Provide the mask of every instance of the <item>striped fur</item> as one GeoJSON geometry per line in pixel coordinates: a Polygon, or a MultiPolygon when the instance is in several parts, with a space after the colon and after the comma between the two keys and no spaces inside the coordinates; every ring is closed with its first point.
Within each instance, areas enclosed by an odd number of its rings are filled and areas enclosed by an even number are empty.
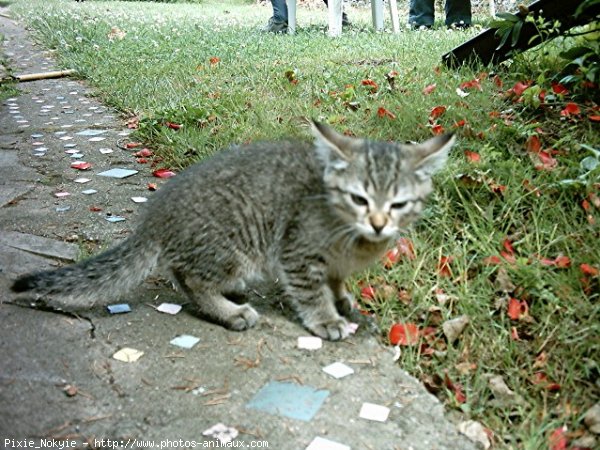
{"type": "Polygon", "coordinates": [[[315,144],[289,141],[251,144],[223,151],[181,173],[159,190],[147,207],[135,234],[114,248],[77,264],[53,271],[27,275],[16,280],[12,289],[62,307],[86,307],[101,299],[112,300],[136,286],[155,269],[167,273],[206,318],[236,331],[254,326],[259,316],[249,304],[237,305],[226,297],[243,291],[247,283],[263,278],[278,279],[288,300],[306,327],[316,335],[333,340],[347,337],[345,315],[351,310],[351,299],[344,287],[344,281],[350,274],[363,269],[382,255],[401,230],[417,219],[431,190],[431,175],[443,165],[454,140],[451,136],[441,136],[417,145],[402,145],[346,137],[321,124],[314,123],[315,144]]]}

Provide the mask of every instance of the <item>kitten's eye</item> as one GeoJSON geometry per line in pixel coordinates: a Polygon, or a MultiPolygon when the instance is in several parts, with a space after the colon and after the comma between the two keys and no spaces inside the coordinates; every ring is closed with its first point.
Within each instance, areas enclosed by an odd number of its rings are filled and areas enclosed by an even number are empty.
{"type": "Polygon", "coordinates": [[[350,194],[351,198],[351,199],[356,205],[361,206],[368,206],[368,200],[365,198],[359,195],[354,194],[350,194]]]}
{"type": "Polygon", "coordinates": [[[408,201],[403,201],[405,202],[396,202],[391,204],[391,209],[402,209],[408,205],[408,201]]]}

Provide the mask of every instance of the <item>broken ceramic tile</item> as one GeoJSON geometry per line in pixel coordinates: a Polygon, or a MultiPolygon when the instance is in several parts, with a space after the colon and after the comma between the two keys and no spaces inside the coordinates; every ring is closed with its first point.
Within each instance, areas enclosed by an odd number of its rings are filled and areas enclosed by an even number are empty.
{"type": "Polygon", "coordinates": [[[119,216],[109,216],[104,219],[112,223],[121,222],[126,220],[126,218],[119,216]]]}
{"type": "Polygon", "coordinates": [[[108,305],[107,308],[110,314],[115,314],[126,313],[131,312],[131,307],[127,304],[114,304],[112,305],[108,305]]]}
{"type": "Polygon", "coordinates": [[[350,367],[340,362],[336,362],[321,369],[326,373],[337,379],[339,379],[354,373],[354,370],[350,367]]]}
{"type": "Polygon", "coordinates": [[[91,163],[86,162],[84,161],[81,161],[77,162],[73,162],[70,167],[79,170],[87,170],[91,168],[92,167],[91,163]]]}
{"type": "Polygon", "coordinates": [[[85,195],[91,195],[97,193],[98,191],[94,189],[88,189],[81,192],[81,193],[85,195]]]}
{"type": "Polygon", "coordinates": [[[100,148],[99,151],[101,154],[108,154],[113,152],[113,150],[109,148],[100,148]]]}
{"type": "Polygon", "coordinates": [[[325,438],[319,437],[315,437],[306,449],[307,450],[351,450],[351,447],[325,438]]]}
{"type": "Polygon", "coordinates": [[[34,149],[37,152],[44,152],[48,151],[48,148],[46,147],[38,147],[34,149]]]}
{"type": "Polygon", "coordinates": [[[298,420],[309,421],[314,417],[325,400],[329,395],[329,391],[325,390],[319,390],[310,386],[285,382],[271,381],[261,388],[258,392],[246,406],[248,408],[257,410],[298,420]]]}
{"type": "Polygon", "coordinates": [[[125,178],[133,175],[138,173],[138,171],[137,170],[118,168],[114,168],[97,174],[100,176],[110,177],[117,178],[125,178]]]}
{"type": "Polygon", "coordinates": [[[173,315],[177,314],[182,308],[182,306],[177,304],[167,303],[161,303],[156,309],[157,311],[173,315]]]}
{"type": "Polygon", "coordinates": [[[58,131],[54,133],[57,136],[63,136],[67,134],[67,132],[65,131],[58,131]]]}
{"type": "Polygon", "coordinates": [[[220,445],[225,446],[231,442],[237,437],[239,433],[237,429],[227,426],[222,423],[218,423],[213,426],[202,433],[203,436],[211,437],[217,439],[220,443],[220,445]]]}
{"type": "Polygon", "coordinates": [[[60,198],[66,197],[70,195],[70,193],[66,192],[62,191],[64,192],[58,192],[54,194],[55,197],[60,198]]]}
{"type": "Polygon", "coordinates": [[[71,152],[70,157],[74,159],[79,159],[84,157],[84,155],[80,153],[72,153],[71,152]]]}
{"type": "Polygon", "coordinates": [[[64,110],[63,113],[66,114],[72,114],[76,111],[70,110],[64,110]]]}
{"type": "Polygon", "coordinates": [[[89,139],[88,140],[88,141],[93,142],[98,142],[103,141],[107,138],[106,137],[102,137],[98,136],[97,137],[93,137],[89,139]]]}
{"type": "Polygon", "coordinates": [[[182,347],[180,348],[190,349],[196,345],[200,340],[199,338],[189,335],[180,335],[170,341],[171,344],[177,346],[182,347]]]}
{"type": "Polygon", "coordinates": [[[76,133],[76,135],[85,136],[97,136],[106,133],[106,130],[88,129],[81,131],[76,133]]]}
{"type": "Polygon", "coordinates": [[[74,180],[74,182],[82,184],[91,181],[91,179],[87,178],[78,178],[74,180]]]}
{"type": "Polygon", "coordinates": [[[65,150],[65,153],[70,155],[75,154],[76,154],[80,151],[76,149],[67,149],[69,150],[65,150]]]}
{"type": "Polygon", "coordinates": [[[31,134],[31,137],[35,139],[38,139],[43,137],[45,135],[37,133],[35,134],[31,134]]]}
{"type": "Polygon", "coordinates": [[[65,141],[74,139],[73,138],[72,136],[71,136],[63,136],[58,139],[65,141]]]}
{"type": "Polygon", "coordinates": [[[134,362],[138,360],[144,353],[143,351],[125,347],[113,354],[112,357],[117,360],[124,362],[134,362]]]}
{"type": "Polygon", "coordinates": [[[142,203],[147,202],[148,199],[145,197],[131,197],[131,200],[136,203],[142,203]]]}
{"type": "Polygon", "coordinates": [[[77,143],[67,143],[66,145],[65,143],[63,147],[66,148],[71,149],[76,147],[77,145],[77,143]]]}
{"type": "Polygon", "coordinates": [[[71,206],[62,206],[60,207],[56,207],[56,212],[65,212],[70,210],[71,208],[71,206]]]}
{"type": "Polygon", "coordinates": [[[384,422],[386,421],[389,415],[390,409],[384,406],[366,402],[365,401],[362,405],[359,415],[360,418],[362,418],[373,421],[384,422]]]}
{"type": "Polygon", "coordinates": [[[297,346],[299,349],[312,350],[317,350],[322,348],[322,339],[318,337],[312,336],[302,336],[297,338],[297,346]]]}
{"type": "Polygon", "coordinates": [[[32,142],[31,145],[34,146],[43,146],[44,144],[44,142],[38,141],[34,142],[32,142]]]}

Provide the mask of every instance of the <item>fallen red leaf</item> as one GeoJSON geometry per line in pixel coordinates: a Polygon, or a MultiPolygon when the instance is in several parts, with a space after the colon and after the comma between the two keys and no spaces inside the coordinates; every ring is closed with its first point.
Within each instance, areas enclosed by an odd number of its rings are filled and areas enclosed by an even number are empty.
{"type": "Polygon", "coordinates": [[[406,257],[410,260],[414,260],[416,256],[414,251],[414,247],[411,240],[404,237],[402,237],[397,240],[396,245],[401,255],[406,257]]]}
{"type": "Polygon", "coordinates": [[[510,254],[514,254],[514,248],[509,238],[508,237],[504,239],[502,245],[505,250],[510,254]]]}
{"type": "Polygon", "coordinates": [[[87,170],[91,168],[92,166],[92,164],[87,162],[79,161],[81,162],[76,162],[72,163],[70,167],[79,170],[87,170]]]}
{"type": "Polygon", "coordinates": [[[409,323],[397,323],[393,325],[390,329],[388,337],[391,344],[393,345],[412,346],[416,345],[419,341],[419,330],[417,325],[413,323],[407,322],[409,323]]]}
{"type": "Polygon", "coordinates": [[[434,134],[437,135],[443,134],[445,131],[444,127],[442,125],[438,124],[434,124],[431,129],[434,134]]]}
{"type": "Polygon", "coordinates": [[[148,157],[153,156],[153,152],[149,149],[147,148],[143,148],[143,149],[139,151],[134,153],[134,156],[139,157],[148,157]]]}
{"type": "Polygon", "coordinates": [[[553,266],[559,268],[566,268],[570,267],[571,263],[571,261],[569,257],[562,255],[560,255],[553,259],[543,258],[540,259],[540,263],[545,266],[553,266]]]}
{"type": "Polygon", "coordinates": [[[377,92],[378,88],[378,87],[377,83],[370,79],[365,79],[361,81],[361,84],[366,87],[371,91],[371,93],[377,92]]]}
{"type": "Polygon", "coordinates": [[[450,277],[452,276],[452,272],[450,266],[450,265],[454,258],[451,256],[440,256],[437,269],[438,273],[441,277],[450,277]]]}
{"type": "Polygon", "coordinates": [[[510,319],[514,320],[518,320],[528,315],[528,306],[526,301],[521,301],[515,298],[510,297],[508,303],[507,313],[510,319]]]}
{"type": "Polygon", "coordinates": [[[511,339],[516,341],[520,341],[520,339],[517,328],[515,327],[511,327],[511,339]]]}
{"type": "Polygon", "coordinates": [[[459,404],[466,403],[466,396],[463,391],[462,385],[453,382],[450,378],[447,373],[445,373],[444,382],[447,388],[453,392],[456,400],[459,404]]]}
{"type": "Polygon", "coordinates": [[[183,125],[167,121],[166,123],[165,121],[165,126],[171,129],[175,130],[179,130],[182,126],[183,125]]]}
{"type": "Polygon", "coordinates": [[[597,276],[600,274],[600,270],[597,268],[588,264],[584,263],[583,262],[580,266],[580,270],[586,275],[593,276],[597,276]]]}
{"type": "Polygon", "coordinates": [[[555,94],[564,95],[570,94],[568,90],[565,86],[560,83],[556,82],[552,82],[551,85],[552,89],[555,94]]]}
{"type": "Polygon", "coordinates": [[[495,75],[492,80],[495,85],[499,88],[502,89],[503,85],[503,82],[501,78],[497,75],[495,75]]]}
{"type": "Polygon", "coordinates": [[[378,117],[382,118],[387,117],[391,119],[396,119],[396,115],[383,107],[379,107],[377,111],[377,113],[378,117]]]}
{"type": "Polygon", "coordinates": [[[439,117],[446,112],[447,108],[442,105],[434,107],[430,112],[429,117],[430,120],[433,120],[439,117]]]}
{"type": "Polygon", "coordinates": [[[502,263],[502,259],[498,256],[497,255],[494,255],[484,258],[483,263],[486,265],[498,265],[502,263]]]}
{"type": "Polygon", "coordinates": [[[567,429],[565,425],[554,430],[550,435],[548,439],[549,450],[566,450],[568,447],[568,439],[566,435],[567,429]]]}
{"type": "Polygon", "coordinates": [[[538,136],[536,135],[532,135],[527,139],[526,144],[526,151],[532,153],[539,153],[541,150],[541,142],[538,136]]]}
{"type": "Polygon", "coordinates": [[[136,148],[137,147],[142,146],[142,143],[140,142],[130,142],[124,145],[128,149],[136,148]]]}
{"type": "Polygon", "coordinates": [[[149,161],[145,158],[137,158],[136,161],[139,164],[145,164],[149,161]]]}
{"type": "Polygon", "coordinates": [[[561,116],[567,117],[571,115],[578,115],[582,112],[581,111],[579,107],[576,103],[571,102],[567,103],[564,109],[560,112],[561,116]]]}
{"type": "Polygon", "coordinates": [[[462,90],[475,88],[479,90],[480,91],[482,91],[482,89],[479,78],[475,78],[475,79],[461,83],[460,85],[460,89],[462,89],[462,90]]]}
{"type": "Polygon", "coordinates": [[[91,212],[98,212],[102,211],[102,208],[94,206],[89,207],[89,209],[91,212]]]}
{"type": "Polygon", "coordinates": [[[454,123],[454,127],[457,128],[463,127],[467,124],[466,120],[462,119],[454,123]]]}
{"type": "Polygon", "coordinates": [[[466,157],[469,161],[473,163],[477,163],[480,162],[481,158],[480,154],[476,152],[471,152],[473,151],[465,150],[464,153],[466,157]]]}
{"type": "Polygon", "coordinates": [[[426,95],[431,94],[437,87],[436,82],[425,87],[422,92],[426,95]]]}
{"type": "Polygon", "coordinates": [[[374,288],[370,285],[363,287],[360,292],[363,299],[371,300],[375,299],[376,295],[376,292],[374,288]]]}
{"type": "Polygon", "coordinates": [[[392,268],[395,264],[397,264],[400,259],[401,255],[399,249],[396,247],[387,251],[383,258],[383,262],[384,268],[388,269],[392,268]]]}
{"type": "Polygon", "coordinates": [[[541,151],[535,155],[539,162],[539,163],[534,166],[536,170],[552,170],[558,165],[558,161],[554,158],[546,151],[541,151]]]}
{"type": "Polygon", "coordinates": [[[155,183],[148,183],[147,188],[151,191],[156,191],[158,188],[157,184],[155,183]]]}
{"type": "Polygon", "coordinates": [[[153,172],[153,176],[160,178],[169,178],[176,175],[176,173],[168,169],[162,168],[164,169],[158,169],[154,171],[153,172]]]}
{"type": "Polygon", "coordinates": [[[211,65],[215,65],[219,63],[220,62],[220,58],[216,57],[211,57],[209,60],[209,61],[211,65]]]}
{"type": "Polygon", "coordinates": [[[519,81],[520,82],[514,83],[516,84],[505,93],[509,96],[513,96],[519,98],[521,97],[525,90],[529,88],[532,82],[530,81],[523,82],[519,81]]]}

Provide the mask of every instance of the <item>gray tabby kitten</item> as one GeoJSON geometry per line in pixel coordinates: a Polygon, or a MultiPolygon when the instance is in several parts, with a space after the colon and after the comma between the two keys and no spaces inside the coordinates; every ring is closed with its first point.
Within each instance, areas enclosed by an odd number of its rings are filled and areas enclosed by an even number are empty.
{"type": "Polygon", "coordinates": [[[305,327],[317,336],[332,340],[345,339],[348,334],[345,316],[352,310],[352,299],[345,289],[343,280],[380,258],[401,230],[417,219],[432,188],[431,175],[444,164],[454,139],[451,135],[438,136],[421,144],[407,145],[347,137],[318,122],[311,126],[316,139],[314,145],[302,142],[253,143],[223,151],[183,172],[158,191],[141,217],[140,225],[132,235],[115,247],[77,264],[52,271],[23,276],[15,281],[12,291],[29,292],[37,299],[57,296],[62,306],[86,306],[100,298],[111,299],[137,286],[156,268],[168,273],[179,288],[199,309],[201,315],[232,330],[243,330],[253,326],[260,315],[249,305],[235,303],[227,298],[244,292],[247,283],[265,276],[279,280],[284,295],[299,315],[305,327]]]}

